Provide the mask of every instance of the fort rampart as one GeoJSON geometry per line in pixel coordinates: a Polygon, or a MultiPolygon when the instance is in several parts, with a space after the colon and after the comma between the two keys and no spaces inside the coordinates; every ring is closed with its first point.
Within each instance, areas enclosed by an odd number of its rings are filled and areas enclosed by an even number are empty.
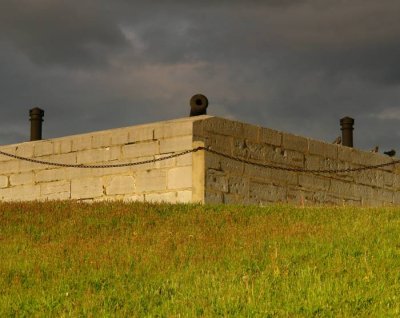
{"type": "Polygon", "coordinates": [[[257,126],[210,116],[197,116],[187,118],[52,139],[28,142],[0,147],[0,151],[22,157],[62,164],[67,166],[51,166],[0,155],[0,201],[70,199],[86,201],[107,200],[128,200],[178,202],[226,203],[243,204],[266,204],[274,202],[305,204],[354,205],[373,206],[400,205],[400,165],[390,165],[395,159],[379,154],[366,152],[345,146],[331,144],[257,126]],[[360,168],[383,164],[390,164],[382,167],[350,172],[311,172],[308,170],[338,170],[360,168]],[[106,168],[102,167],[82,168],[75,165],[133,164],[144,161],[148,163],[106,168]],[[169,156],[198,147],[208,148],[174,157],[169,156]]]}

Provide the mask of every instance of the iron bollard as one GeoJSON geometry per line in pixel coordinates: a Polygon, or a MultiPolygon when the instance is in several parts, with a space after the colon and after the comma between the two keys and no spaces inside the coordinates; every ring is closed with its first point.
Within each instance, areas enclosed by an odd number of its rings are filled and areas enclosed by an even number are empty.
{"type": "Polygon", "coordinates": [[[41,109],[37,107],[36,107],[32,109],[31,108],[29,112],[31,124],[31,134],[30,139],[31,141],[40,140],[42,139],[42,125],[44,114],[44,110],[41,109]]]}
{"type": "Polygon", "coordinates": [[[354,119],[349,117],[345,117],[341,119],[340,118],[340,122],[342,133],[342,145],[349,147],[353,147],[353,134],[354,126],[353,128],[354,123],[354,119]]]}

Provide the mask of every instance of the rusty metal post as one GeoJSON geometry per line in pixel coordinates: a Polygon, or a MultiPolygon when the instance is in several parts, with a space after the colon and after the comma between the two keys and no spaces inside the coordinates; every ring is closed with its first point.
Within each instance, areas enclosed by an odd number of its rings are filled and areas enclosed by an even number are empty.
{"type": "Polygon", "coordinates": [[[195,94],[190,100],[190,105],[191,107],[190,116],[206,115],[206,110],[208,106],[208,101],[207,97],[201,94],[195,94]]]}
{"type": "Polygon", "coordinates": [[[31,134],[30,139],[31,141],[40,140],[42,139],[42,125],[44,114],[44,110],[41,109],[37,107],[36,107],[32,109],[31,108],[29,112],[31,124],[31,134]]]}
{"type": "Polygon", "coordinates": [[[353,128],[354,123],[354,119],[349,117],[345,117],[341,119],[340,118],[340,122],[342,133],[342,145],[349,147],[353,147],[353,134],[354,126],[353,128]]]}

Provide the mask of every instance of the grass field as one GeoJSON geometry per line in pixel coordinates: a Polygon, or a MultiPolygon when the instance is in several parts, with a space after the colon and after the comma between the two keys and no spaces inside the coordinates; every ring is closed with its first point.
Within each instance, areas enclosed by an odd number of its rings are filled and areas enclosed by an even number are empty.
{"type": "Polygon", "coordinates": [[[256,207],[149,204],[97,203],[92,205],[67,202],[49,202],[45,203],[0,203],[0,317],[39,317],[46,316],[101,317],[113,316],[130,317],[314,317],[396,317],[400,315],[400,209],[392,208],[369,209],[353,208],[298,208],[287,206],[256,207]]]}

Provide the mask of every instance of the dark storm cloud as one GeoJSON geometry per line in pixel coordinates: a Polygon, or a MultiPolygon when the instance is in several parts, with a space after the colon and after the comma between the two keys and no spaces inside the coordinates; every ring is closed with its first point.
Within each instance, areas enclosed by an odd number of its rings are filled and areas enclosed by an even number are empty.
{"type": "Polygon", "coordinates": [[[0,22],[1,38],[8,41],[24,53],[35,63],[43,65],[57,65],[86,67],[105,63],[108,56],[117,50],[128,46],[128,43],[114,21],[108,18],[106,12],[98,7],[94,1],[62,1],[40,0],[35,1],[25,0],[16,1],[12,0],[2,0],[0,15],[0,22]]]}
{"type": "Polygon", "coordinates": [[[356,145],[365,148],[378,144],[393,148],[400,138],[395,132],[400,118],[396,110],[400,97],[400,65],[397,61],[400,54],[400,23],[398,17],[400,3],[396,0],[341,0],[191,1],[122,1],[96,1],[4,0],[0,6],[0,84],[4,92],[0,98],[1,107],[7,107],[8,124],[2,123],[0,130],[1,143],[19,141],[24,134],[27,108],[38,105],[46,109],[46,129],[48,137],[185,116],[188,112],[188,100],[193,93],[202,92],[208,95],[211,103],[209,113],[271,127],[325,140],[333,140],[340,131],[338,125],[339,118],[348,114],[356,118],[356,145]],[[72,117],[74,125],[67,124],[72,117]]]}

